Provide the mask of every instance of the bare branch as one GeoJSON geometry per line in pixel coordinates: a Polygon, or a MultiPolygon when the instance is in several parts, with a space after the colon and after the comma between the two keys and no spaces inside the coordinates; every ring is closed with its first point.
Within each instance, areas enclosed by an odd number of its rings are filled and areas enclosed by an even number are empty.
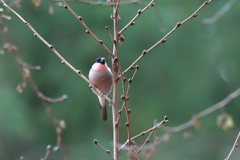
{"type": "MultiPolygon", "coordinates": [[[[9,16],[2,14],[1,17],[8,20],[9,20],[13,19],[9,16]]],[[[2,9],[1,7],[0,9],[2,9]]]]}
{"type": "Polygon", "coordinates": [[[46,149],[47,149],[46,153],[44,157],[45,158],[40,159],[43,160],[47,160],[48,157],[50,153],[51,147],[51,145],[48,145],[46,149]]]}
{"type": "Polygon", "coordinates": [[[112,41],[113,43],[114,40],[110,32],[109,31],[108,25],[107,27],[106,25],[105,29],[112,41]]]}
{"type": "MultiPolygon", "coordinates": [[[[124,102],[121,108],[118,112],[119,112],[118,120],[117,123],[118,123],[121,116],[121,114],[123,110],[124,106],[126,106],[127,101],[126,103],[126,101],[130,98],[128,96],[130,88],[131,85],[134,78],[136,74],[139,69],[139,65],[136,65],[136,69],[131,79],[130,77],[128,80],[128,87],[126,92],[125,90],[125,86],[126,78],[121,75],[122,72],[120,72],[120,75],[122,79],[123,89],[123,93],[126,93],[120,98],[123,98],[121,99],[125,101],[124,102]]],[[[129,111],[126,107],[127,112],[126,113],[128,118],[129,111]]],[[[134,69],[134,67],[131,68],[134,69]]]]}
{"type": "Polygon", "coordinates": [[[149,144],[150,138],[152,134],[156,129],[157,128],[153,128],[149,135],[143,144],[137,151],[137,153],[140,153],[141,150],[148,142],[149,144]]]}
{"type": "Polygon", "coordinates": [[[63,101],[67,99],[68,98],[67,95],[62,95],[61,97],[53,99],[53,98],[48,97],[44,95],[40,92],[38,93],[38,97],[39,97],[45,101],[51,103],[58,103],[63,101]]]}
{"type": "Polygon", "coordinates": [[[229,159],[231,156],[233,152],[238,145],[238,143],[237,143],[239,139],[240,136],[240,132],[239,132],[237,137],[231,150],[229,154],[225,160],[229,160],[229,159]]]}
{"type": "MultiPolygon", "coordinates": [[[[164,123],[167,123],[168,122],[167,117],[166,115],[164,118],[164,120],[163,120],[151,128],[135,136],[131,138],[131,141],[137,138],[146,134],[146,133],[154,131],[158,128],[164,123]]],[[[128,142],[128,140],[118,149],[120,150],[124,149],[124,148],[128,142]]],[[[147,141],[146,139],[145,143],[147,141]]]]}
{"type": "MultiPolygon", "coordinates": [[[[125,110],[127,117],[127,122],[125,124],[127,128],[128,133],[128,137],[129,147],[131,144],[131,139],[130,122],[130,118],[129,113],[130,115],[131,111],[127,106],[127,102],[129,99],[128,95],[131,84],[133,79],[134,79],[135,75],[139,68],[138,64],[136,67],[136,69],[132,77],[128,81],[128,88],[126,92],[125,86],[126,78],[122,76],[122,72],[119,62],[118,64],[120,71],[121,78],[122,82],[123,90],[123,95],[121,97],[122,100],[124,101],[122,106],[120,110],[118,111],[119,115],[117,120],[117,124],[118,124],[121,116],[121,114],[123,110],[124,107],[125,109],[125,110]]],[[[134,69],[134,68],[135,67],[131,68],[134,69]]]]}
{"type": "Polygon", "coordinates": [[[213,17],[207,18],[202,19],[202,23],[214,23],[222,16],[236,3],[236,0],[229,0],[227,4],[223,5],[225,6],[221,8],[213,17]]]}
{"type": "MultiPolygon", "coordinates": [[[[210,107],[196,115],[189,121],[178,126],[174,127],[168,127],[161,125],[159,128],[167,132],[162,136],[159,138],[155,139],[154,143],[152,144],[147,145],[142,149],[145,150],[151,150],[151,148],[153,148],[157,146],[164,141],[166,141],[165,142],[169,140],[171,133],[174,133],[179,132],[194,126],[198,123],[199,119],[204,117],[217,110],[226,107],[226,105],[234,99],[240,96],[240,88],[230,94],[224,99],[216,104],[210,107]]],[[[125,149],[126,147],[122,148],[125,149]]]]}
{"type": "Polygon", "coordinates": [[[230,102],[234,99],[240,96],[240,88],[238,88],[238,89],[230,94],[224,99],[216,104],[208,108],[197,114],[190,120],[180,125],[175,127],[171,127],[161,126],[160,128],[164,130],[164,131],[171,132],[179,132],[195,125],[198,120],[206,116],[219,109],[223,108],[230,102]]]}
{"type": "Polygon", "coordinates": [[[134,22],[139,16],[140,15],[146,10],[150,7],[154,5],[154,3],[152,3],[156,0],[152,0],[145,8],[141,10],[142,9],[138,10],[138,11],[135,17],[124,27],[123,28],[123,29],[119,31],[119,35],[123,33],[130,25],[134,24],[134,22]]]}
{"type": "Polygon", "coordinates": [[[100,145],[96,139],[95,138],[94,143],[106,152],[106,153],[110,155],[113,160],[114,160],[114,159],[110,151],[105,149],[104,147],[100,145]]]}
{"type": "Polygon", "coordinates": [[[31,70],[36,70],[38,71],[42,68],[39,66],[33,66],[28,64],[24,62],[19,59],[16,59],[20,61],[18,63],[24,67],[31,70]]]}
{"type": "Polygon", "coordinates": [[[64,8],[68,9],[79,21],[84,27],[86,29],[86,33],[91,35],[102,47],[106,50],[111,57],[113,57],[113,56],[111,52],[103,43],[103,41],[98,39],[87,26],[82,19],[82,17],[77,15],[66,3],[64,0],[61,1],[64,3],[64,8]]]}
{"type": "MultiPolygon", "coordinates": [[[[5,7],[7,8],[12,12],[23,22],[31,29],[34,34],[34,36],[38,37],[41,41],[51,49],[62,61],[62,63],[66,65],[76,73],[89,84],[90,84],[91,87],[94,87],[94,86],[81,72],[81,71],[76,69],[62,57],[60,53],[51,45],[37,33],[35,29],[26,21],[16,12],[3,1],[5,0],[1,0],[4,6],[5,7]]],[[[110,99],[105,95],[102,96],[111,104],[111,99],[110,99]]],[[[95,90],[100,94],[101,92],[100,90],[95,87],[95,90]]]]}
{"type": "MultiPolygon", "coordinates": [[[[0,18],[0,28],[3,34],[3,37],[6,44],[8,44],[6,49],[13,54],[13,55],[21,70],[22,74],[22,75],[24,78],[24,83],[29,83],[31,87],[34,91],[37,96],[38,94],[38,96],[41,101],[48,115],[51,119],[54,124],[56,132],[57,138],[57,147],[59,150],[60,146],[62,146],[64,154],[66,160],[69,160],[68,154],[62,141],[61,135],[62,131],[62,126],[61,128],[60,122],[52,113],[51,109],[50,108],[46,102],[48,102],[42,97],[46,97],[47,96],[42,95],[37,86],[35,84],[31,79],[30,74],[30,72],[27,67],[30,67],[27,65],[21,60],[17,53],[17,50],[15,46],[11,43],[6,30],[0,18]],[[40,94],[43,96],[39,96],[40,94]]],[[[51,98],[47,97],[48,98],[50,99],[51,98]]],[[[65,97],[66,99],[66,94],[65,97]]],[[[52,100],[54,100],[53,98],[52,100]]]]}
{"type": "MultiPolygon", "coordinates": [[[[98,5],[109,6],[113,6],[113,5],[112,3],[108,3],[100,1],[95,1],[79,0],[64,0],[67,1],[71,2],[69,1],[83,3],[90,5],[98,5]]],[[[137,0],[130,0],[128,1],[122,1],[119,3],[120,5],[127,4],[137,4],[144,5],[147,3],[137,0]]],[[[48,1],[56,2],[63,1],[61,0],[50,0],[48,1]]]]}
{"type": "Polygon", "coordinates": [[[213,0],[210,0],[206,1],[194,12],[187,18],[181,22],[178,22],[174,28],[169,32],[160,40],[155,44],[147,50],[144,50],[140,56],[123,72],[123,75],[131,69],[132,67],[133,66],[141,59],[149,52],[158,45],[162,43],[165,43],[166,42],[166,38],[170,35],[179,27],[186,22],[192,18],[197,16],[197,12],[202,9],[205,5],[211,2],[213,0]]]}
{"type": "MultiPolygon", "coordinates": [[[[124,101],[122,107],[120,111],[118,111],[119,115],[117,119],[116,124],[119,124],[119,119],[120,119],[123,108],[124,106],[125,108],[125,109],[127,117],[127,122],[125,124],[127,128],[128,136],[128,138],[129,142],[130,142],[131,137],[130,124],[130,116],[129,118],[130,111],[129,113],[127,105],[127,101],[129,98],[127,96],[125,86],[126,78],[122,78],[124,77],[122,76],[121,77],[122,82],[123,94],[121,97],[122,100],[124,101]]],[[[121,65],[120,67],[119,61],[117,61],[117,64],[119,69],[120,75],[122,75],[121,65]]],[[[130,145],[131,143],[128,144],[130,145]]]]}

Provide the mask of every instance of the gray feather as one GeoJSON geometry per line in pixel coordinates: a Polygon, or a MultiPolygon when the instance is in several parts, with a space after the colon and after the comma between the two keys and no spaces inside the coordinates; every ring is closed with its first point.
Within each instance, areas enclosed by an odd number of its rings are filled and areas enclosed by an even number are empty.
{"type": "Polygon", "coordinates": [[[107,113],[106,106],[104,107],[100,106],[101,108],[101,116],[103,121],[106,121],[107,119],[107,113]]]}

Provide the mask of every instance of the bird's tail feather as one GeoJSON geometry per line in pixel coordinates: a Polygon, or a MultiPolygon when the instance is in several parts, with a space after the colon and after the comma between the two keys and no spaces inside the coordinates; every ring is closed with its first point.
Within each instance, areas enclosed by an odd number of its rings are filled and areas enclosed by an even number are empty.
{"type": "Polygon", "coordinates": [[[104,97],[98,96],[100,104],[101,116],[104,122],[105,121],[107,120],[107,116],[106,103],[106,99],[104,97]]]}
{"type": "Polygon", "coordinates": [[[101,116],[103,121],[106,121],[107,119],[107,113],[106,106],[101,106],[101,116]]]}

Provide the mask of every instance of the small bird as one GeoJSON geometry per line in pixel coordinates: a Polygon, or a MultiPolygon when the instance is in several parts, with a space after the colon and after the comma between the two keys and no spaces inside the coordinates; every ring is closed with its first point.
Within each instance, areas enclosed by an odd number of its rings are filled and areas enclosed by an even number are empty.
{"type": "Polygon", "coordinates": [[[107,119],[106,100],[103,96],[103,94],[108,95],[110,92],[112,87],[113,79],[112,73],[110,69],[107,65],[105,58],[101,57],[98,57],[94,62],[89,72],[89,81],[95,85],[92,89],[92,90],[98,97],[100,103],[101,115],[102,118],[105,122],[107,119]],[[103,93],[99,94],[96,92],[94,87],[98,88],[98,89],[103,93]]]}

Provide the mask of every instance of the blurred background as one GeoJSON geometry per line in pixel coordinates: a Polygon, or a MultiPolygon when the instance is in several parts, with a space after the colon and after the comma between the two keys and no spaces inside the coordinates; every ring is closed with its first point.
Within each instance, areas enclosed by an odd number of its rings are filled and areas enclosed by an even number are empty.
{"type": "MultiPolygon", "coordinates": [[[[240,87],[240,48],[239,41],[240,15],[238,2],[214,23],[203,23],[203,19],[213,17],[228,1],[218,0],[208,4],[199,12],[197,17],[190,20],[168,37],[166,42],[156,47],[137,63],[140,67],[131,86],[129,97],[128,106],[132,111],[130,115],[132,137],[152,127],[155,119],[161,121],[164,115],[168,115],[169,122],[164,126],[177,126],[191,119],[194,115],[224,99],[226,96],[240,87]]],[[[4,9],[4,14],[12,17],[11,21],[3,19],[3,24],[7,26],[11,42],[17,46],[19,55],[23,61],[29,64],[42,66],[40,71],[31,71],[31,77],[43,94],[55,98],[64,94],[68,94],[68,99],[61,103],[49,104],[53,113],[57,118],[66,122],[66,128],[61,134],[71,159],[100,159],[111,160],[110,156],[93,143],[94,139],[112,152],[112,123],[111,108],[108,106],[108,119],[105,123],[101,120],[98,100],[89,88],[87,83],[66,66],[61,64],[61,60],[43,43],[33,35],[32,31],[14,15],[9,11],[4,9]]],[[[56,135],[54,126],[51,120],[47,115],[44,106],[28,84],[21,94],[16,91],[16,86],[24,80],[12,54],[6,51],[0,57],[0,160],[17,160],[20,156],[24,156],[26,160],[44,158],[47,144],[56,146],[56,135]]],[[[112,66],[108,53],[89,35],[85,33],[85,29],[69,11],[63,8],[60,2],[43,1],[23,1],[17,6],[8,1],[19,14],[34,27],[39,34],[55,47],[58,52],[70,63],[87,77],[93,61],[99,57],[106,57],[108,65],[112,66]]],[[[227,105],[225,109],[217,111],[200,120],[198,126],[181,132],[172,134],[168,142],[161,143],[158,147],[153,159],[184,160],[213,160],[226,158],[240,129],[240,96],[227,105]],[[225,127],[217,126],[217,117],[222,113],[227,114],[234,125],[225,127]]],[[[135,21],[135,25],[130,27],[124,32],[125,42],[119,46],[119,59],[122,69],[126,69],[133,61],[141,55],[142,51],[147,49],[157,42],[179,22],[191,15],[205,0],[190,1],[186,0],[162,0],[155,2],[155,6],[147,10],[135,21]]],[[[69,6],[80,16],[96,36],[101,39],[108,48],[112,51],[112,43],[106,31],[105,26],[113,33],[113,23],[110,17],[112,13],[112,7],[101,5],[95,6],[77,2],[68,2],[69,6]]],[[[151,0],[142,0],[143,4],[120,5],[119,10],[119,29],[125,26],[136,14],[138,9],[142,9],[151,0]]],[[[127,138],[127,131],[124,124],[127,120],[124,113],[120,122],[120,143],[124,143],[127,138]]],[[[51,152],[48,159],[64,159],[62,151],[57,152],[51,152]]],[[[240,156],[240,151],[235,151],[230,160],[237,160],[240,156]]],[[[148,136],[144,136],[135,141],[140,146],[148,136]]],[[[127,153],[121,150],[120,159],[127,159],[127,153]]],[[[131,77],[134,71],[129,71],[126,75],[127,79],[131,77]]],[[[164,135],[165,131],[157,130],[158,136],[164,135]]],[[[123,89],[119,88],[119,98],[123,89]]],[[[3,38],[0,38],[0,44],[3,45],[3,38]]],[[[119,108],[123,102],[119,100],[119,108]]]]}

